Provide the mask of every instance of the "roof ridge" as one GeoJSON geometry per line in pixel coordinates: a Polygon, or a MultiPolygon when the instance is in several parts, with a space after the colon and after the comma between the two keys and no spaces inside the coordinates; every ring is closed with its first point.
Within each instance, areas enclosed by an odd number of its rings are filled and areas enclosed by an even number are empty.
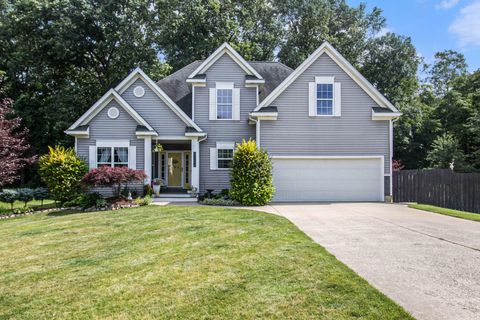
{"type": "Polygon", "coordinates": [[[259,60],[251,60],[246,62],[251,63],[272,63],[281,65],[293,71],[293,70],[295,70],[290,67],[279,61],[275,61],[259,60]]]}

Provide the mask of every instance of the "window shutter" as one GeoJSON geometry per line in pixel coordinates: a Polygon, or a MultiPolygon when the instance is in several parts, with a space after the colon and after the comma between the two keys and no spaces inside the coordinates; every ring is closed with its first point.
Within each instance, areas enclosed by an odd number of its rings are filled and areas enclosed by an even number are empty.
{"type": "Polygon", "coordinates": [[[96,158],[97,157],[96,150],[96,146],[89,146],[89,159],[88,157],[89,168],[90,170],[95,168],[97,167],[96,158]]]}
{"type": "Polygon", "coordinates": [[[341,83],[339,82],[335,82],[334,85],[334,116],[336,116],[340,117],[341,115],[341,83]]]}
{"type": "Polygon", "coordinates": [[[218,166],[217,155],[217,148],[210,148],[210,169],[212,170],[216,170],[218,166]]]}
{"type": "Polygon", "coordinates": [[[309,112],[309,116],[316,116],[317,114],[316,92],[316,83],[314,82],[310,82],[308,83],[309,87],[308,92],[309,101],[308,106],[309,112]]]}
{"type": "Polygon", "coordinates": [[[233,120],[240,120],[240,88],[234,88],[233,91],[233,120]]]}
{"type": "Polygon", "coordinates": [[[216,105],[216,89],[214,88],[210,88],[209,91],[209,120],[217,120],[216,105]]]}
{"type": "Polygon", "coordinates": [[[136,146],[129,146],[128,153],[128,166],[131,170],[132,169],[136,170],[136,154],[137,156],[136,150],[136,146]]]}

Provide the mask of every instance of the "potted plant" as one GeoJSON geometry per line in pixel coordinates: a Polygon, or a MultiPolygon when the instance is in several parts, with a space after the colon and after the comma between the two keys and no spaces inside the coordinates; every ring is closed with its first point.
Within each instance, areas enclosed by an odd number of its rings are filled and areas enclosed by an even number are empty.
{"type": "Polygon", "coordinates": [[[162,185],[163,187],[163,181],[161,179],[157,178],[153,180],[153,191],[156,197],[157,195],[157,198],[160,194],[160,189],[162,185]]]}

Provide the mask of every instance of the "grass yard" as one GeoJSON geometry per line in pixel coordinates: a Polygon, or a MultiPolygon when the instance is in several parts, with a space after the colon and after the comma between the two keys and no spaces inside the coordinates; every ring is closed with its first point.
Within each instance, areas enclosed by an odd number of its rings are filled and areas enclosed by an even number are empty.
{"type": "MultiPolygon", "coordinates": [[[[10,204],[6,203],[0,202],[0,214],[8,213],[11,212],[11,208],[10,204]]],[[[33,200],[27,203],[27,207],[30,207],[35,209],[41,207],[41,201],[37,200],[33,200]]],[[[43,203],[43,207],[46,208],[50,208],[54,206],[54,200],[44,200],[43,203]]],[[[23,208],[24,206],[24,202],[19,201],[15,201],[14,204],[14,208],[23,208]]]]}
{"type": "Polygon", "coordinates": [[[0,221],[0,319],[81,319],[104,318],[128,319],[413,319],[409,314],[311,240],[286,219],[274,215],[239,209],[228,209],[212,207],[150,206],[131,209],[88,213],[45,213],[0,221]]]}
{"type": "Polygon", "coordinates": [[[455,217],[474,221],[480,221],[480,214],[462,211],[434,206],[433,205],[417,204],[410,204],[409,207],[412,208],[427,211],[441,214],[455,217]]]}

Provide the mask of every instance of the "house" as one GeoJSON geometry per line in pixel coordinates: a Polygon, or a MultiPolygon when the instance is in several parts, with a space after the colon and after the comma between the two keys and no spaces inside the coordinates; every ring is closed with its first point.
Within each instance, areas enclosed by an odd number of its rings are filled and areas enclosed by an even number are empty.
{"type": "Polygon", "coordinates": [[[232,162],[235,145],[245,139],[253,139],[270,153],[274,167],[273,179],[276,190],[274,201],[382,201],[391,191],[393,121],[402,114],[381,94],[340,54],[326,41],[295,70],[277,62],[247,61],[225,42],[204,61],[195,61],[156,83],[138,68],[102,97],[65,132],[75,138],[75,151],[88,162],[91,169],[100,166],[124,166],[144,170],[150,179],[161,178],[168,189],[185,190],[193,188],[201,193],[209,189],[219,191],[229,187],[229,168],[232,162]],[[163,152],[155,149],[158,144],[162,144],[163,152]]]}

